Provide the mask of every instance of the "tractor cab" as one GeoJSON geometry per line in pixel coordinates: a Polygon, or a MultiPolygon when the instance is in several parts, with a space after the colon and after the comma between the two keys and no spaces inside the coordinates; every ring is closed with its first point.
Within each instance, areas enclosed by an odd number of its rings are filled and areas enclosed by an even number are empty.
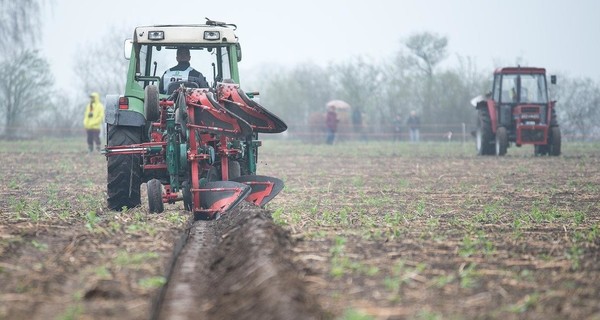
{"type": "Polygon", "coordinates": [[[189,79],[186,72],[181,72],[180,76],[171,75],[170,79],[162,79],[165,72],[179,63],[177,54],[178,50],[185,49],[190,53],[187,62],[190,68],[198,71],[207,81],[209,86],[213,88],[225,79],[231,79],[234,83],[239,83],[238,63],[241,59],[241,48],[234,33],[235,25],[218,23],[204,25],[188,26],[179,26],[175,25],[140,27],[136,28],[133,39],[126,47],[130,52],[125,51],[126,57],[135,58],[132,65],[135,69],[133,78],[129,79],[133,88],[143,89],[149,84],[155,84],[161,87],[161,94],[170,94],[174,89],[169,90],[166,84],[174,82],[187,82],[186,85],[204,87],[204,79],[189,79]]]}

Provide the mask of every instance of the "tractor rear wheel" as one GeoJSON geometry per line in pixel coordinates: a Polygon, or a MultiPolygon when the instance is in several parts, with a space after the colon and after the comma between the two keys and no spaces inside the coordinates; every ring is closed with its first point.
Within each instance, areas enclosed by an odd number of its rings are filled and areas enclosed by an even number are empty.
{"type": "Polygon", "coordinates": [[[162,191],[163,187],[159,179],[152,179],[147,182],[147,192],[149,211],[152,213],[162,213],[164,210],[164,204],[162,200],[162,191]]]}
{"type": "MultiPolygon", "coordinates": [[[[107,174],[107,179],[108,209],[119,211],[125,208],[132,208],[141,205],[140,188],[142,176],[141,155],[116,155],[108,157],[107,174]]],[[[108,125],[108,146],[120,146],[141,143],[142,131],[140,127],[120,126],[116,126],[108,125]]]]}
{"type": "Polygon", "coordinates": [[[495,151],[497,156],[503,156],[506,154],[508,146],[508,135],[507,131],[505,127],[499,127],[497,130],[496,134],[495,145],[495,151]]]}
{"type": "Polygon", "coordinates": [[[160,116],[159,99],[159,93],[156,85],[148,85],[144,90],[144,109],[146,121],[154,121],[158,120],[160,116]]]}
{"type": "Polygon", "coordinates": [[[561,153],[561,132],[559,127],[551,127],[550,132],[549,155],[554,156],[559,156],[561,153]]]}
{"type": "Polygon", "coordinates": [[[478,155],[494,155],[494,146],[489,142],[493,141],[493,135],[490,116],[487,109],[478,109],[478,127],[476,133],[476,144],[478,155]]]}

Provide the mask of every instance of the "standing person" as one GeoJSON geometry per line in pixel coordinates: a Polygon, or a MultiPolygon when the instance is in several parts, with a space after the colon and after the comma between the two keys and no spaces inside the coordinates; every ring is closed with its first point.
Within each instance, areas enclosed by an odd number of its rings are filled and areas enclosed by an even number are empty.
{"type": "Polygon", "coordinates": [[[354,107],[353,110],[352,117],[352,121],[354,129],[355,134],[361,138],[362,140],[366,140],[366,138],[363,132],[363,124],[362,113],[360,107],[354,107]]]}
{"type": "Polygon", "coordinates": [[[337,129],[337,125],[339,121],[338,117],[337,119],[337,114],[335,110],[335,106],[331,105],[330,105],[327,112],[326,116],[327,138],[326,143],[329,144],[333,144],[335,138],[335,134],[337,129]]]}
{"type": "Polygon", "coordinates": [[[90,101],[86,107],[85,112],[83,123],[85,129],[87,133],[87,138],[88,150],[91,154],[94,150],[94,142],[96,145],[96,150],[100,152],[100,132],[101,126],[104,120],[104,107],[99,98],[99,94],[95,92],[90,94],[90,101]]]}
{"type": "Polygon", "coordinates": [[[419,138],[420,120],[415,111],[411,111],[409,117],[407,121],[407,124],[409,128],[410,141],[413,142],[419,142],[419,138]]]}
{"type": "Polygon", "coordinates": [[[209,84],[203,74],[193,68],[190,63],[191,58],[190,49],[186,47],[179,47],[176,52],[176,57],[177,65],[165,71],[161,78],[159,85],[159,91],[162,93],[168,93],[169,85],[170,83],[178,81],[186,81],[195,82],[201,88],[208,88],[209,84]]]}

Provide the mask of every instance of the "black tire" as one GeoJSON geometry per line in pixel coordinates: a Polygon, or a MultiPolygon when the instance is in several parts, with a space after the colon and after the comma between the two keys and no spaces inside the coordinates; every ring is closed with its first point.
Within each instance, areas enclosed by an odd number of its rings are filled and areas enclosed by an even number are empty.
{"type": "Polygon", "coordinates": [[[158,88],[154,85],[148,85],[144,90],[144,109],[146,121],[155,121],[159,119],[160,115],[159,99],[159,95],[158,88]]]}
{"type": "Polygon", "coordinates": [[[552,127],[556,127],[558,126],[558,122],[556,113],[556,109],[554,108],[552,108],[551,115],[551,119],[550,124],[552,127]]]}
{"type": "Polygon", "coordinates": [[[478,127],[476,133],[476,146],[478,155],[491,155],[495,154],[494,146],[492,143],[494,140],[494,136],[492,130],[491,121],[489,113],[487,109],[478,109],[478,127]]]}
{"type": "Polygon", "coordinates": [[[206,177],[207,182],[217,181],[221,180],[221,175],[219,170],[217,170],[217,168],[213,166],[211,166],[207,173],[205,179],[206,177]]]}
{"type": "Polygon", "coordinates": [[[534,155],[537,156],[543,156],[548,154],[548,145],[535,145],[534,148],[534,155]]]}
{"type": "Polygon", "coordinates": [[[157,179],[152,179],[147,182],[147,187],[148,205],[150,213],[162,213],[164,210],[164,204],[162,200],[162,186],[161,182],[157,179]]]}
{"type": "Polygon", "coordinates": [[[559,156],[561,153],[561,132],[559,127],[551,127],[550,129],[549,154],[552,156],[559,156]]]}
{"type": "Polygon", "coordinates": [[[508,146],[508,135],[507,131],[505,127],[499,127],[497,130],[496,134],[495,143],[495,152],[497,156],[503,156],[506,154],[508,146]]]}
{"type": "MultiPolygon", "coordinates": [[[[117,155],[108,157],[107,172],[107,179],[108,209],[113,210],[120,211],[124,208],[132,208],[141,205],[140,188],[142,178],[141,155],[117,155]]],[[[141,143],[142,131],[141,127],[117,126],[108,125],[108,146],[120,146],[141,143]]]]}
{"type": "Polygon", "coordinates": [[[230,180],[237,178],[241,176],[241,167],[239,162],[237,161],[229,161],[228,171],[229,179],[230,180]]]}
{"type": "Polygon", "coordinates": [[[181,141],[188,141],[187,133],[188,135],[188,130],[187,125],[188,121],[187,106],[185,101],[185,97],[182,93],[177,96],[176,105],[175,122],[180,126],[181,130],[181,141]]]}

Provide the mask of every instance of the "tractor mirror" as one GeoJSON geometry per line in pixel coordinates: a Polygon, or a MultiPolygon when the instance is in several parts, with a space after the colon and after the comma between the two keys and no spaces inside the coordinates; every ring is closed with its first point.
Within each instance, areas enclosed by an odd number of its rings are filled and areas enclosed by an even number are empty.
{"type": "Polygon", "coordinates": [[[555,84],[557,83],[557,79],[556,75],[551,75],[551,84],[555,84]]]}
{"type": "Polygon", "coordinates": [[[133,48],[133,43],[131,39],[126,39],[124,43],[124,55],[125,59],[129,60],[131,56],[132,46],[133,48]]]}
{"type": "Polygon", "coordinates": [[[242,54],[241,45],[238,43],[236,43],[236,50],[237,60],[239,63],[242,59],[242,54]]]}

